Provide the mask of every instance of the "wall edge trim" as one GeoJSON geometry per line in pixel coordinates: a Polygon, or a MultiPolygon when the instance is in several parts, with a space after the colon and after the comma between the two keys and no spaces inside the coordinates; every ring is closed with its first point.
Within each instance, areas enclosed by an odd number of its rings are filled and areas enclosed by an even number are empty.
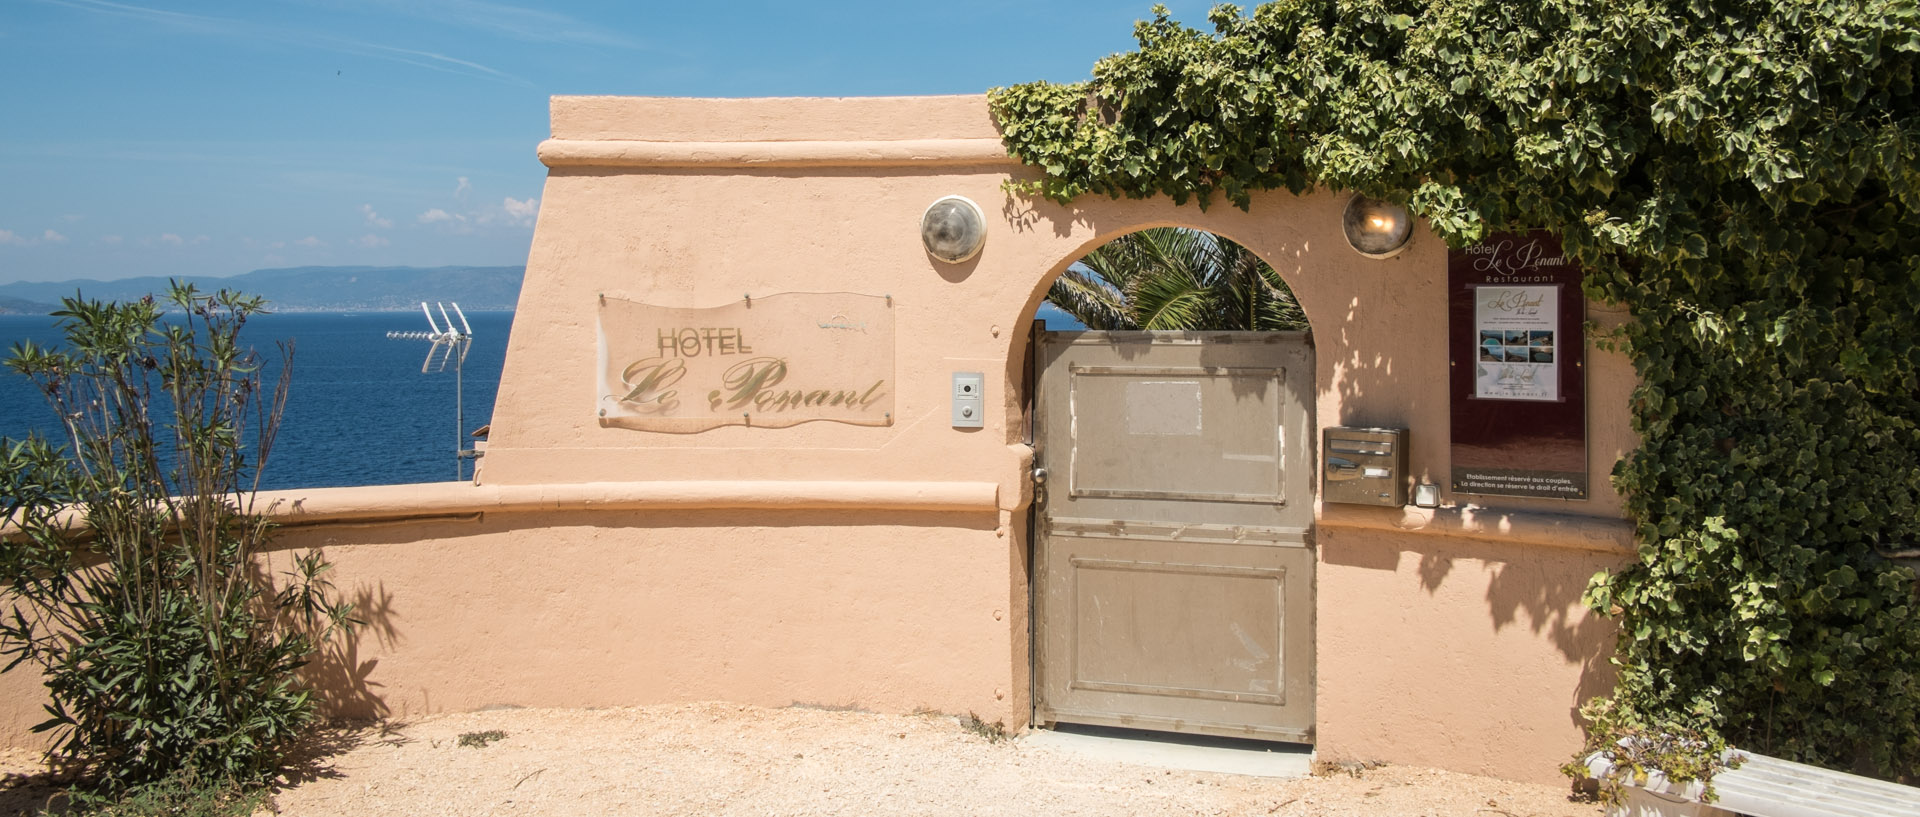
{"type": "Polygon", "coordinates": [[[720,167],[743,168],[934,166],[1017,165],[997,138],[957,138],[880,141],[784,141],[684,142],[548,139],[537,147],[538,159],[549,168],[576,167],[720,167]]]}
{"type": "Polygon", "coordinates": [[[733,508],[788,509],[867,509],[986,512],[998,509],[998,484],[987,482],[822,481],[728,481],[714,480],[515,485],[476,485],[458,482],[261,492],[255,506],[276,519],[294,522],[476,512],[534,512],[564,510],[722,509],[733,508]]]}
{"type": "MultiPolygon", "coordinates": [[[[466,482],[453,482],[259,491],[253,498],[249,510],[290,526],[342,523],[390,524],[414,521],[439,521],[485,513],[519,513],[582,510],[592,511],[746,509],[789,510],[869,510],[952,512],[1000,512],[1000,485],[990,482],[838,481],[723,481],[715,480],[513,485],[476,485],[466,482]]],[[[60,521],[76,530],[87,525],[79,511],[63,510],[60,521]]],[[[16,528],[10,521],[0,525],[0,535],[15,533],[16,528]]],[[[250,505],[242,498],[243,511],[250,505]]]]}
{"type": "Polygon", "coordinates": [[[1321,506],[1318,525],[1329,528],[1354,528],[1464,538],[1515,544],[1543,545],[1559,548],[1631,556],[1637,553],[1633,527],[1627,520],[1530,511],[1500,511],[1471,507],[1420,508],[1410,506],[1399,508],[1353,506],[1329,504],[1321,506]]]}

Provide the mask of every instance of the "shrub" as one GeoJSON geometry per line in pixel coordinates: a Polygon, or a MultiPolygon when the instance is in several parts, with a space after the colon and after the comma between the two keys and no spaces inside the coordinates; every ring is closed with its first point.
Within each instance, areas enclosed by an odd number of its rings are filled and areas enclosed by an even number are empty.
{"type": "Polygon", "coordinates": [[[273,527],[253,506],[259,471],[268,458],[287,396],[291,345],[283,345],[272,387],[263,385],[264,362],[238,338],[249,316],[263,312],[263,300],[224,291],[205,296],[189,285],[175,284],[165,299],[116,304],[68,298],[56,315],[66,338],[64,350],[17,343],[6,366],[36,382],[66,430],[62,446],[37,436],[5,441],[0,466],[0,503],[8,523],[0,549],[0,654],[40,669],[51,694],[42,731],[54,730],[53,758],[88,774],[103,791],[123,791],[190,773],[195,779],[252,783],[265,779],[315,715],[314,701],[294,675],[316,648],[351,625],[349,605],[332,602],[326,562],[318,554],[297,558],[293,572],[271,577],[258,561],[273,527]]]}
{"type": "Polygon", "coordinates": [[[1564,773],[1577,780],[1595,778],[1595,770],[1587,761],[1597,753],[1610,763],[1595,782],[1599,799],[1618,810],[1627,809],[1626,786],[1647,787],[1656,774],[1672,784],[1701,783],[1701,801],[1711,802],[1717,799],[1711,779],[1721,771],[1737,767],[1744,758],[1730,754],[1724,740],[1717,734],[1674,719],[1647,723],[1639,712],[1619,706],[1616,699],[1595,699],[1580,712],[1590,725],[1588,738],[1579,754],[1561,768],[1564,773]]]}

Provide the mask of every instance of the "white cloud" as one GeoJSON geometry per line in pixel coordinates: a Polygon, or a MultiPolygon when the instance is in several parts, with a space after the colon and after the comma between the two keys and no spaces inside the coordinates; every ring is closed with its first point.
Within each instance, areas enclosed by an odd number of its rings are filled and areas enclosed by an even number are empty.
{"type": "Polygon", "coordinates": [[[310,248],[315,248],[325,246],[325,242],[319,239],[315,236],[310,236],[291,242],[295,245],[310,248]]]}
{"type": "Polygon", "coordinates": [[[510,197],[506,197],[503,203],[503,208],[512,221],[523,225],[531,224],[538,208],[538,197],[531,197],[523,201],[518,201],[510,197]]]}
{"type": "Polygon", "coordinates": [[[191,239],[189,243],[196,245],[206,243],[210,241],[210,237],[204,234],[200,234],[191,239]]]}
{"type": "MultiPolygon", "coordinates": [[[[460,235],[472,234],[483,228],[504,224],[510,224],[523,227],[532,225],[538,213],[540,199],[533,197],[521,200],[506,196],[497,207],[484,206],[462,212],[456,212],[441,208],[431,208],[416,216],[417,223],[443,225],[441,229],[460,235]]],[[[461,181],[465,190],[467,180],[463,177],[461,181]]]]}
{"type": "MultiPolygon", "coordinates": [[[[476,62],[442,54],[349,39],[304,28],[258,23],[243,19],[183,13],[108,0],[44,0],[52,3],[104,15],[127,18],[210,37],[222,37],[251,43],[274,42],[333,52],[375,57],[435,71],[530,87],[529,81],[476,62]]],[[[558,21],[535,18],[511,23],[520,26],[540,24],[535,30],[565,32],[576,41],[597,31],[562,17],[558,21]]],[[[491,13],[485,19],[500,20],[500,14],[491,13]]]]}
{"type": "Polygon", "coordinates": [[[542,9],[521,7],[483,0],[417,0],[395,6],[395,10],[419,16],[444,26],[466,26],[527,41],[635,48],[643,47],[641,43],[615,30],[542,9]]]}
{"type": "Polygon", "coordinates": [[[479,63],[439,53],[403,48],[363,41],[339,40],[348,52],[380,57],[440,72],[492,80],[533,88],[535,84],[521,77],[501,71],[479,63]]]}
{"type": "Polygon", "coordinates": [[[454,191],[454,197],[460,197],[471,191],[471,185],[468,177],[462,176],[457,178],[457,185],[454,191]]]}
{"type": "Polygon", "coordinates": [[[10,230],[0,229],[0,245],[10,244],[25,245],[30,241],[24,237],[17,235],[10,230]]]}
{"type": "Polygon", "coordinates": [[[98,243],[118,246],[124,242],[124,238],[119,235],[107,235],[99,237],[98,243]]]}
{"type": "Polygon", "coordinates": [[[171,233],[166,233],[159,236],[157,240],[162,243],[174,246],[181,246],[185,244],[185,240],[181,236],[171,233]]]}
{"type": "Polygon", "coordinates": [[[381,236],[370,233],[351,241],[350,243],[367,248],[373,248],[383,246],[390,244],[389,240],[381,236]]]}
{"type": "Polygon", "coordinates": [[[64,235],[52,229],[46,229],[41,240],[51,243],[66,243],[69,239],[64,235]]]}
{"type": "Polygon", "coordinates": [[[380,217],[371,204],[363,204],[361,210],[365,218],[367,225],[383,229],[387,229],[393,227],[393,220],[380,217]]]}

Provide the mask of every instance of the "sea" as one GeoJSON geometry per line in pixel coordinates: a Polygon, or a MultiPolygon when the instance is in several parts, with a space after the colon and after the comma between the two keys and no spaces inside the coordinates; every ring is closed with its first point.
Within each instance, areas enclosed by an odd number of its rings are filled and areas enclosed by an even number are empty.
{"type": "MultiPolygon", "coordinates": [[[[242,341],[271,359],[279,341],[293,342],[289,398],[283,423],[261,476],[262,489],[379,485],[471,479],[472,462],[456,458],[456,443],[471,445],[468,433],[490,423],[513,312],[468,312],[474,336],[459,375],[464,416],[456,427],[455,366],[428,364],[429,340],[388,338],[388,332],[425,332],[428,322],[418,311],[382,313],[292,313],[252,316],[242,330],[242,341]]],[[[33,432],[57,441],[61,434],[57,416],[31,380],[10,371],[0,371],[0,438],[19,439],[33,432]]],[[[62,334],[52,316],[0,315],[0,357],[10,357],[12,347],[24,339],[42,345],[60,345],[62,334]]]]}
{"type": "MultiPolygon", "coordinates": [[[[455,457],[456,431],[461,445],[471,445],[468,433],[490,423],[514,312],[467,312],[474,336],[461,373],[463,419],[456,430],[455,375],[453,365],[427,365],[429,341],[388,338],[388,332],[425,332],[427,320],[418,312],[268,314],[250,318],[242,332],[242,341],[270,358],[281,341],[293,341],[290,395],[282,427],[261,476],[262,489],[381,485],[471,479],[473,461],[455,457]]],[[[19,439],[32,432],[56,441],[63,437],[56,415],[30,379],[0,369],[0,438],[19,439]]],[[[0,357],[10,357],[12,346],[25,339],[41,345],[59,345],[63,338],[53,316],[0,314],[0,357]]],[[[1050,304],[1043,304],[1037,316],[1055,330],[1085,327],[1050,304]]]]}

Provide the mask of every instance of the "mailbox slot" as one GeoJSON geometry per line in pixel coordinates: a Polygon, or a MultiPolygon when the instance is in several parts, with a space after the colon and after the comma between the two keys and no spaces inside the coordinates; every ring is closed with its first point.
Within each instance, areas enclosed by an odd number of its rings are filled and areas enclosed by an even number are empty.
{"type": "Polygon", "coordinates": [[[1323,502],[1386,506],[1401,506],[1407,503],[1407,430],[1395,428],[1358,428],[1337,427],[1324,429],[1322,454],[1324,459],[1323,502]]]}

